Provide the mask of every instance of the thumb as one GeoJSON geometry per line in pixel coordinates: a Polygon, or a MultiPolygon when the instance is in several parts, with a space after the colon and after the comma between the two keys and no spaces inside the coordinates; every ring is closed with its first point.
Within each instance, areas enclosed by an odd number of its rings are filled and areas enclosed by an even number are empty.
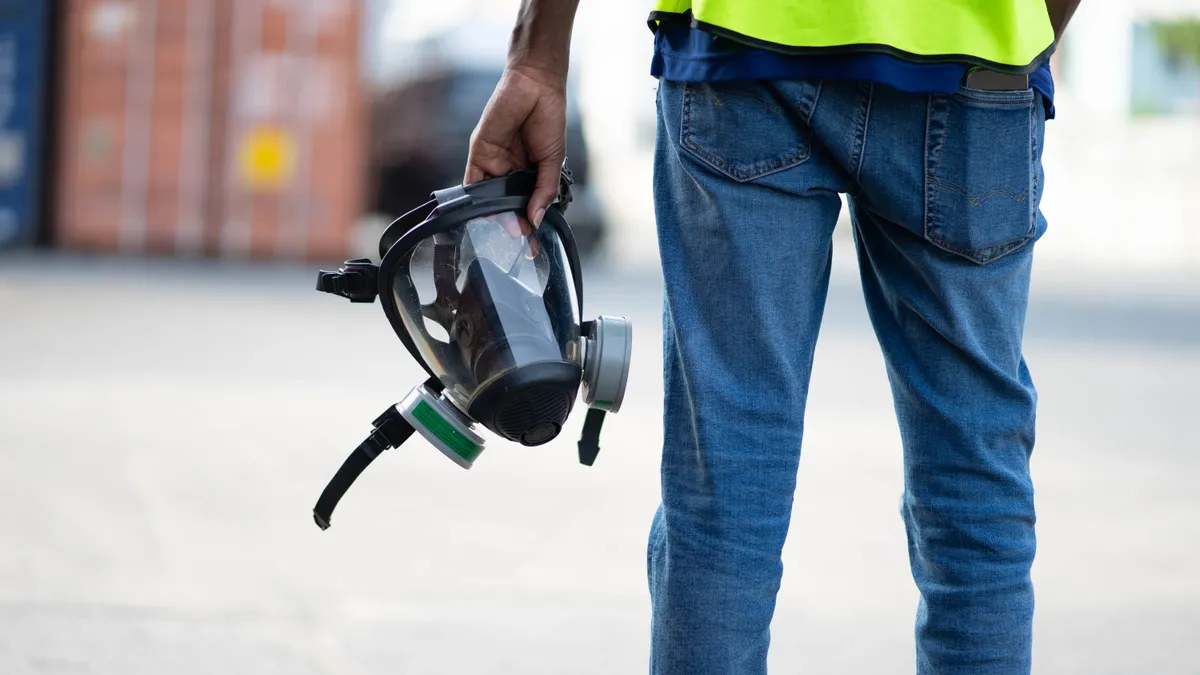
{"type": "Polygon", "coordinates": [[[528,212],[530,220],[535,228],[540,226],[546,210],[558,195],[563,157],[539,161],[536,185],[530,200],[528,212]]]}

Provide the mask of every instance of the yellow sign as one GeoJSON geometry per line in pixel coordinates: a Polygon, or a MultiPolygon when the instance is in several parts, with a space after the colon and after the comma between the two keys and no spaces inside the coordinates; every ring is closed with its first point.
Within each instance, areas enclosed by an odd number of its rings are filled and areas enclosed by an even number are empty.
{"type": "Polygon", "coordinates": [[[269,128],[252,129],[243,139],[238,155],[239,159],[239,172],[242,184],[252,190],[276,190],[283,186],[291,177],[295,159],[295,142],[291,135],[281,129],[269,128]]]}

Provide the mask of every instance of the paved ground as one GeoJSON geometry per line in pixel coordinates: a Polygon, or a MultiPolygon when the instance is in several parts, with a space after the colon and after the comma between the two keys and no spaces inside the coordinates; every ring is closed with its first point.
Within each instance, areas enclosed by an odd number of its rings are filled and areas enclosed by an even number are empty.
{"type": "MultiPolygon", "coordinates": [[[[609,422],[597,467],[580,468],[572,450],[581,415],[559,441],[540,450],[493,446],[468,473],[419,442],[385,456],[360,481],[324,534],[313,525],[308,511],[326,480],[380,412],[420,378],[376,306],[355,306],[311,291],[311,269],[283,267],[261,271],[209,265],[0,257],[0,605],[0,674],[113,674],[601,674],[645,672],[647,608],[644,574],[645,535],[656,500],[659,415],[658,279],[598,272],[588,279],[588,311],[632,314],[639,335],[627,409],[609,422]]],[[[1200,407],[1200,294],[1194,288],[1146,297],[1136,289],[1063,288],[1042,282],[1029,323],[1029,355],[1043,400],[1035,465],[1040,504],[1038,673],[1196,675],[1200,665],[1200,445],[1195,430],[1200,407]]],[[[774,635],[773,673],[912,673],[911,625],[915,604],[898,513],[900,451],[883,369],[853,279],[841,273],[832,293],[813,385],[795,521],[774,635]]]]}

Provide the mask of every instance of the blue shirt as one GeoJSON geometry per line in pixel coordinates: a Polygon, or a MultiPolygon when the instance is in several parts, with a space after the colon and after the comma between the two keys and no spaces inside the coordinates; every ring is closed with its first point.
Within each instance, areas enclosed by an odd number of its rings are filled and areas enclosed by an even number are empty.
{"type": "MultiPolygon", "coordinates": [[[[958,91],[970,66],[964,63],[916,64],[889,55],[853,53],[820,56],[783,54],[747,46],[706,32],[681,21],[662,21],[656,34],[651,72],[653,76],[673,81],[708,82],[742,79],[794,79],[811,78],[860,80],[884,84],[905,92],[924,94],[952,94],[958,91]]],[[[1044,98],[1048,118],[1053,118],[1054,83],[1047,60],[1030,77],[1030,86],[1044,98]]]]}

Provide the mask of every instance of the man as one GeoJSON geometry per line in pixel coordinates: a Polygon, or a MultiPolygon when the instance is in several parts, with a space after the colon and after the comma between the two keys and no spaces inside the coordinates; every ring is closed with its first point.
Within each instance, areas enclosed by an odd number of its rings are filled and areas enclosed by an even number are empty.
{"type": "MultiPolygon", "coordinates": [[[[1034,243],[1047,228],[1038,208],[1043,186],[1041,159],[1044,123],[1053,113],[1049,57],[1079,0],[659,0],[651,18],[656,44],[652,73],[660,78],[654,195],[665,290],[663,495],[649,541],[649,579],[653,609],[651,672],[660,675],[765,674],[770,622],[782,573],[781,552],[789,525],[812,359],[829,279],[832,234],[841,204],[838,193],[848,194],[867,307],[885,357],[904,445],[905,488],[902,506],[913,576],[921,594],[916,626],[919,675],[1012,675],[1030,672],[1034,596],[1029,574],[1035,551],[1033,488],[1028,465],[1034,442],[1036,395],[1021,349],[1034,243]]],[[[528,213],[536,225],[553,196],[564,151],[564,83],[576,0],[524,0],[512,38],[508,68],[473,136],[465,181],[472,182],[536,162],[540,181],[528,213]]]]}

